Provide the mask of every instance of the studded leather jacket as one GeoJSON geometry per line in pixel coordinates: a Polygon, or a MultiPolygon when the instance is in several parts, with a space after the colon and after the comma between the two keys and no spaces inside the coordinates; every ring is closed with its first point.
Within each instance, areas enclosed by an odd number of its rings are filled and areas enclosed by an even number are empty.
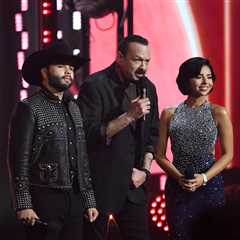
{"type": "MultiPolygon", "coordinates": [[[[9,152],[9,165],[11,184],[13,192],[14,207],[16,210],[28,208],[32,208],[31,193],[31,188],[35,186],[51,188],[55,189],[68,190],[72,188],[73,175],[71,169],[68,148],[68,144],[67,126],[65,118],[66,111],[64,111],[62,102],[55,96],[44,90],[40,90],[38,93],[20,102],[17,106],[11,122],[9,152]]],[[[65,102],[72,120],[75,129],[76,159],[76,164],[75,175],[85,208],[96,207],[95,199],[92,188],[88,164],[82,118],[78,107],[74,101],[70,100],[65,102]]]]}

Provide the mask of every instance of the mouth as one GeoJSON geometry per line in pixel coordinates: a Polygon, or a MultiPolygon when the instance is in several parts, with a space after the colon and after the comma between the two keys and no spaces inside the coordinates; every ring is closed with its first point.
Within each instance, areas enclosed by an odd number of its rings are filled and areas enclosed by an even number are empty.
{"type": "Polygon", "coordinates": [[[208,91],[212,88],[207,86],[203,86],[198,88],[200,89],[198,90],[203,91],[208,91]]]}
{"type": "Polygon", "coordinates": [[[135,74],[137,78],[141,78],[145,76],[145,73],[137,73],[135,74]]]}
{"type": "Polygon", "coordinates": [[[68,82],[71,83],[72,82],[72,78],[70,77],[63,77],[64,82],[68,82]]]}

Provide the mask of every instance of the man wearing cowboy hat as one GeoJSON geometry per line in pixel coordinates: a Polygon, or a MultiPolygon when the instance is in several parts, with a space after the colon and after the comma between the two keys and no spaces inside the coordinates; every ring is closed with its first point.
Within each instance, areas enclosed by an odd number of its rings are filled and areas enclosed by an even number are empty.
{"type": "Polygon", "coordinates": [[[89,171],[81,113],[73,99],[67,99],[64,93],[72,83],[74,75],[74,71],[84,64],[87,60],[73,55],[65,41],[59,40],[46,49],[38,51],[29,56],[24,63],[22,69],[23,78],[30,84],[40,86],[40,91],[28,98],[18,103],[11,122],[9,152],[9,160],[10,179],[13,195],[13,203],[17,218],[25,223],[27,239],[76,239],[80,240],[82,220],[84,211],[90,222],[95,221],[98,215],[89,171]]]}

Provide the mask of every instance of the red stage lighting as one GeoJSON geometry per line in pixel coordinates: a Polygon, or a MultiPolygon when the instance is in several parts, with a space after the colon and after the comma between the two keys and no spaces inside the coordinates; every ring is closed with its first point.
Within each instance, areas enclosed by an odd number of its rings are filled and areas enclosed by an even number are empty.
{"type": "Polygon", "coordinates": [[[42,7],[42,14],[46,16],[47,15],[49,15],[53,13],[53,6],[52,2],[44,1],[43,0],[42,7]]]}
{"type": "Polygon", "coordinates": [[[56,4],[55,0],[42,0],[41,3],[41,15],[40,19],[41,23],[40,24],[41,40],[42,46],[43,48],[49,44],[54,40],[55,40],[56,24],[56,4]]]}
{"type": "Polygon", "coordinates": [[[50,44],[48,43],[52,42],[52,35],[53,35],[51,30],[45,29],[42,31],[42,42],[45,44],[50,44]]]}
{"type": "Polygon", "coordinates": [[[44,37],[43,39],[43,43],[45,43],[46,44],[51,42],[51,38],[47,37],[44,37]]]}
{"type": "Polygon", "coordinates": [[[49,15],[53,12],[51,10],[45,9],[42,11],[43,15],[49,15]]]}
{"type": "Polygon", "coordinates": [[[169,228],[167,224],[166,213],[166,209],[165,196],[163,192],[161,192],[159,196],[156,197],[153,201],[150,206],[151,206],[150,211],[151,219],[153,222],[157,227],[162,229],[163,231],[168,232],[169,230],[169,228]]]}
{"type": "Polygon", "coordinates": [[[43,36],[45,37],[53,35],[51,34],[53,33],[49,30],[43,30],[43,36]]]}

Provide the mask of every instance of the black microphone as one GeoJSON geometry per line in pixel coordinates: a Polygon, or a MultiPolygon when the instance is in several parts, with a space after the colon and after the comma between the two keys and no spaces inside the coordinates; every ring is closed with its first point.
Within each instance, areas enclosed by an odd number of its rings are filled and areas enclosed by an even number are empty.
{"type": "Polygon", "coordinates": [[[35,222],[36,225],[47,226],[48,226],[48,223],[43,221],[39,219],[36,219],[35,222]]]}
{"type": "MultiPolygon", "coordinates": [[[[141,77],[139,80],[141,92],[141,98],[146,98],[147,96],[147,94],[146,81],[145,77],[141,77]]],[[[145,122],[146,118],[146,115],[143,115],[143,119],[145,122]]]]}
{"type": "Polygon", "coordinates": [[[185,169],[184,173],[185,179],[189,179],[189,180],[194,178],[194,175],[195,171],[193,166],[189,164],[185,169]]]}

